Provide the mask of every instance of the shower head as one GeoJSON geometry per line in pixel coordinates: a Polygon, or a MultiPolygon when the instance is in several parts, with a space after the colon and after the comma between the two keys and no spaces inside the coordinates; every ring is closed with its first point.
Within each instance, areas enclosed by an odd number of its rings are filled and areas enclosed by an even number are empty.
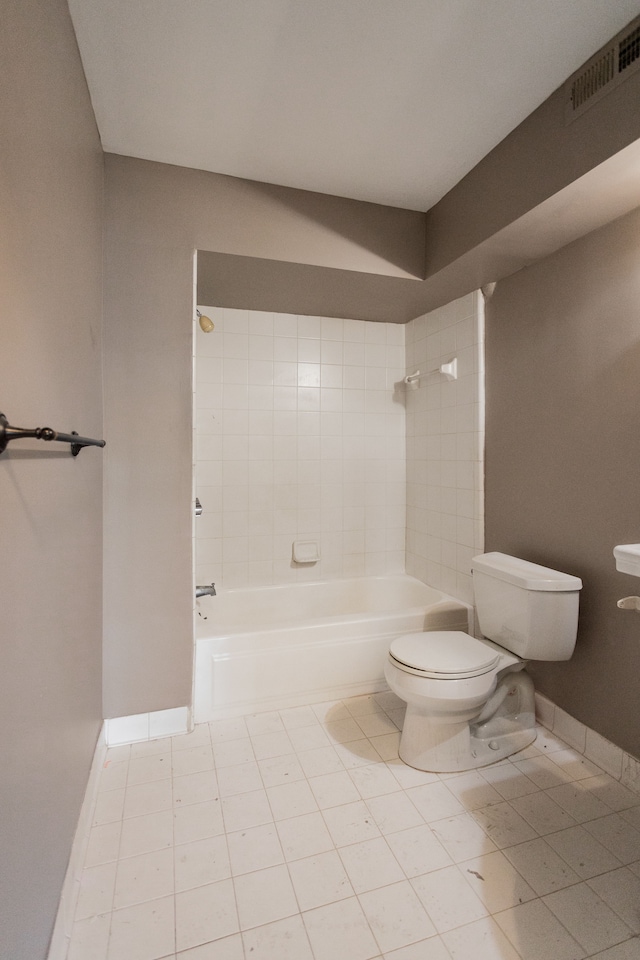
{"type": "Polygon", "coordinates": [[[199,322],[200,327],[204,333],[208,333],[213,331],[215,326],[213,321],[207,316],[202,314],[199,310],[196,310],[197,315],[199,322]]]}

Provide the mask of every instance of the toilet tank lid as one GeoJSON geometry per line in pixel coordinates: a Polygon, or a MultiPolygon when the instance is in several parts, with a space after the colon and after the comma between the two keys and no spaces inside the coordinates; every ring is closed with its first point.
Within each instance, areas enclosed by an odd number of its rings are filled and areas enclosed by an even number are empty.
{"type": "Polygon", "coordinates": [[[492,552],[474,557],[471,566],[472,572],[480,572],[515,585],[527,590],[551,592],[562,592],[579,591],[582,587],[582,582],[580,578],[534,563],[517,558],[498,552],[492,552]]]}

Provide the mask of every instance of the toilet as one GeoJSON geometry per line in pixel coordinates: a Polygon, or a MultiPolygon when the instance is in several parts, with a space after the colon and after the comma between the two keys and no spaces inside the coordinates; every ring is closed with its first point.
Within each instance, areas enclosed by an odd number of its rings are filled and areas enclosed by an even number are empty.
{"type": "Polygon", "coordinates": [[[533,682],[524,669],[528,660],[559,661],[571,658],[577,635],[579,592],[582,586],[580,578],[498,552],[476,556],[471,563],[478,626],[483,638],[457,631],[433,631],[403,635],[392,640],[385,669],[386,681],[393,692],[408,704],[398,753],[405,763],[420,770],[443,773],[470,770],[494,763],[530,745],[535,739],[535,711],[533,682]]]}

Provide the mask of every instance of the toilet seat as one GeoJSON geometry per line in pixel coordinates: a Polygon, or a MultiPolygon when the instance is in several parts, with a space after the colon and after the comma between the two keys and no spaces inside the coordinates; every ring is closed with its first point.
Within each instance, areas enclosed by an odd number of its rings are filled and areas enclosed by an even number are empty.
{"type": "Polygon", "coordinates": [[[490,672],[497,666],[501,655],[493,648],[468,634],[458,631],[430,631],[403,635],[396,638],[390,643],[389,656],[398,668],[408,673],[435,679],[454,680],[476,677],[490,672]]]}

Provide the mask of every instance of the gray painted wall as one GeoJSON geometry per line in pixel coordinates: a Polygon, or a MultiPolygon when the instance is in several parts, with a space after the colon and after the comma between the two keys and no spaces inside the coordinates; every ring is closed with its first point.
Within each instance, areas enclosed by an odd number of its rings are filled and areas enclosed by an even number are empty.
{"type": "MultiPolygon", "coordinates": [[[[41,960],[45,957],[96,740],[100,728],[102,451],[94,447],[72,458],[67,445],[17,440],[0,457],[0,502],[3,506],[0,545],[1,620],[0,719],[0,957],[12,960],[41,960]]],[[[0,199],[4,219],[0,236],[0,302],[2,322],[2,384],[0,407],[11,423],[27,427],[46,426],[91,436],[101,435],[101,281],[102,153],[65,0],[4,0],[0,17],[0,29],[7,38],[0,61],[1,120],[0,199]]]]}
{"type": "Polygon", "coordinates": [[[616,572],[612,551],[614,544],[640,541],[640,209],[570,245],[532,267],[500,282],[486,309],[486,548],[514,554],[579,576],[584,580],[577,645],[573,658],[565,663],[532,665],[536,686],[566,711],[634,755],[640,757],[640,726],[638,710],[638,678],[640,674],[640,617],[615,606],[620,597],[640,593],[640,579],[616,572]]]}

